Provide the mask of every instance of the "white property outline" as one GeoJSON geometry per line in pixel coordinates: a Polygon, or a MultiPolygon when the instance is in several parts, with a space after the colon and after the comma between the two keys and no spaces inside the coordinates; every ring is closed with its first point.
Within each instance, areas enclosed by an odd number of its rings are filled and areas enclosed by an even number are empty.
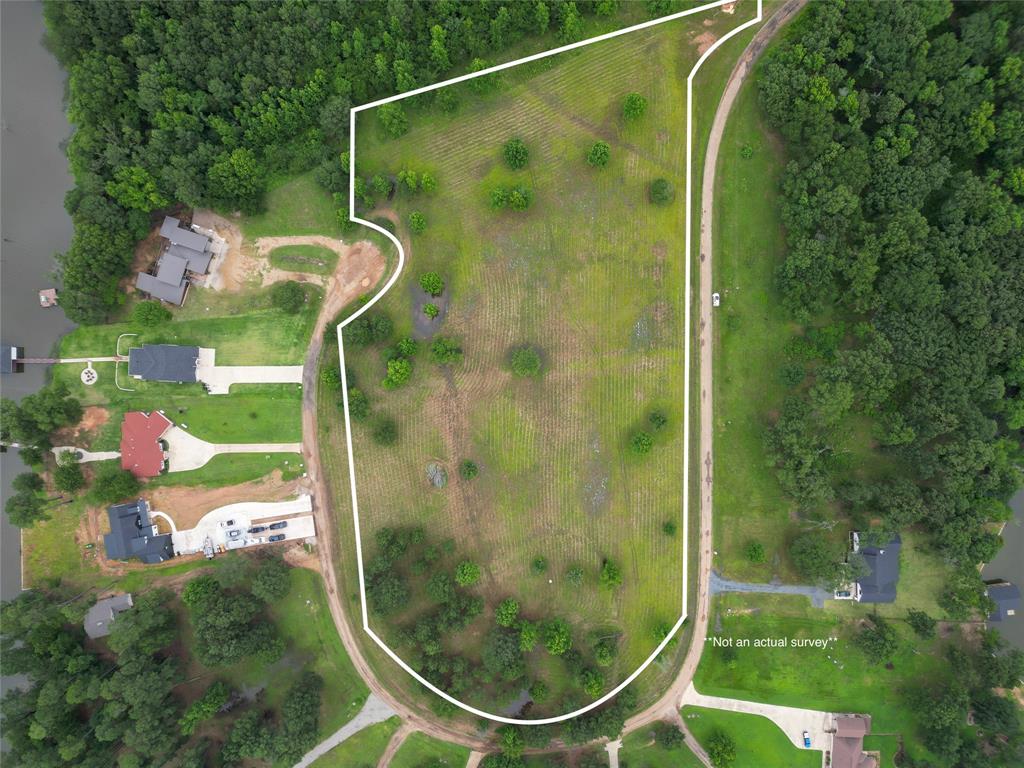
{"type": "Polygon", "coordinates": [[[716,0],[707,4],[481,70],[352,108],[350,112],[350,165],[349,194],[350,220],[379,232],[396,246],[399,258],[396,270],[378,293],[336,327],[346,432],[346,442],[350,481],[363,629],[386,654],[418,682],[450,703],[474,715],[505,724],[522,725],[542,725],[562,722],[589,712],[616,696],[638,677],[657,657],[678,632],[688,616],[687,588],[688,558],[690,400],[692,229],[692,83],[701,66],[718,47],[736,35],[763,21],[762,0],[756,0],[757,10],[755,17],[734,28],[712,44],[700,57],[688,74],[686,86],[686,107],[685,256],[684,379],[683,410],[684,414],[683,451],[683,534],[682,601],[681,616],[664,639],[644,662],[615,688],[591,703],[570,713],[547,718],[528,720],[507,717],[486,712],[464,703],[434,685],[405,663],[369,626],[349,406],[347,379],[342,332],[343,328],[367,311],[395,284],[405,265],[405,252],[398,238],[382,226],[355,215],[356,117],[359,112],[538,60],[725,5],[736,0],[716,0]]]}

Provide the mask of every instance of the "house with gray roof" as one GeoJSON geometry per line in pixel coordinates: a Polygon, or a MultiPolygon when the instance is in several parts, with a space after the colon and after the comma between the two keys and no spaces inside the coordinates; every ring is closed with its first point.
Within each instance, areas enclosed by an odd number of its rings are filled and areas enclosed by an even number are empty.
{"type": "Polygon", "coordinates": [[[155,274],[139,272],[136,283],[137,289],[156,299],[181,306],[184,302],[190,283],[189,275],[206,275],[212,258],[210,238],[182,226],[177,218],[166,216],[159,233],[170,243],[157,262],[155,274]]]}
{"type": "Polygon", "coordinates": [[[172,535],[168,534],[159,534],[157,527],[152,522],[148,503],[141,498],[136,501],[112,506],[107,509],[111,532],[104,536],[104,546],[108,560],[123,560],[136,558],[148,565],[163,562],[173,557],[172,535]]]}
{"type": "Polygon", "coordinates": [[[992,622],[1003,621],[1016,615],[1020,607],[1021,595],[1020,589],[1014,584],[1003,579],[986,581],[986,595],[993,601],[994,611],[988,615],[988,621],[992,622]]]}
{"type": "Polygon", "coordinates": [[[900,561],[901,539],[897,534],[891,541],[882,546],[872,545],[858,546],[859,537],[855,537],[854,552],[859,552],[868,568],[868,573],[856,580],[859,587],[859,601],[865,603],[890,603],[895,602],[900,571],[900,561]]]}
{"type": "Polygon", "coordinates": [[[195,346],[187,346],[160,344],[154,344],[130,349],[128,365],[130,376],[145,381],[157,381],[175,383],[193,383],[197,381],[197,367],[199,359],[199,348],[195,346]]]}
{"type": "Polygon", "coordinates": [[[133,607],[133,601],[130,593],[126,593],[99,600],[87,611],[84,621],[84,628],[88,637],[95,639],[107,636],[111,631],[111,625],[117,615],[133,607]]]}

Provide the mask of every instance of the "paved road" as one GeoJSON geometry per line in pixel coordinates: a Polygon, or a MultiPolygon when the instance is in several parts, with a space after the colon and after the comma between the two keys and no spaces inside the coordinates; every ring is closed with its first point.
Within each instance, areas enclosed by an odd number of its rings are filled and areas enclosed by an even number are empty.
{"type": "Polygon", "coordinates": [[[831,749],[832,731],[834,731],[834,715],[828,712],[767,704],[742,700],[704,695],[697,692],[691,683],[684,694],[681,704],[697,706],[766,717],[779,727],[795,747],[804,749],[802,733],[807,731],[811,740],[811,749],[824,752],[831,749]]]}
{"type": "Polygon", "coordinates": [[[388,704],[375,695],[371,693],[360,712],[351,720],[307,753],[299,762],[295,764],[294,768],[306,768],[319,758],[349,738],[365,728],[384,721],[397,714],[388,704]]]}
{"type": "Polygon", "coordinates": [[[725,579],[716,572],[712,570],[710,585],[712,594],[717,594],[730,592],[747,593],[760,593],[798,595],[808,596],[815,608],[824,608],[824,600],[833,598],[833,594],[819,587],[800,585],[790,585],[778,583],[755,583],[741,582],[725,579]]]}

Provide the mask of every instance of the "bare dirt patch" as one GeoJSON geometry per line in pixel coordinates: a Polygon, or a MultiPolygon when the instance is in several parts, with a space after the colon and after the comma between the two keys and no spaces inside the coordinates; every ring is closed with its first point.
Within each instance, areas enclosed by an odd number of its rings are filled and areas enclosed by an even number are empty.
{"type": "Polygon", "coordinates": [[[698,53],[702,55],[716,42],[717,38],[712,32],[705,32],[696,37],[694,41],[697,45],[698,49],[698,53]]]}
{"type": "Polygon", "coordinates": [[[283,481],[280,471],[275,470],[271,475],[263,479],[232,486],[213,488],[170,486],[153,489],[148,495],[152,509],[165,513],[172,519],[179,530],[186,530],[195,526],[199,519],[212,510],[221,506],[248,501],[272,502],[294,497],[300,484],[297,480],[283,481]]]}
{"type": "Polygon", "coordinates": [[[98,434],[100,429],[109,421],[110,415],[106,408],[99,406],[89,406],[84,409],[82,419],[78,424],[63,428],[54,433],[53,440],[55,445],[71,445],[81,447],[90,445],[98,434]]]}

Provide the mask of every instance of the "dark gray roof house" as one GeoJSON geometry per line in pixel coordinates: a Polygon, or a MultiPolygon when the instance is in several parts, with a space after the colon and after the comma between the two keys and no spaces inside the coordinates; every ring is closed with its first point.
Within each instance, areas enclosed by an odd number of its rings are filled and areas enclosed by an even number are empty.
{"type": "Polygon", "coordinates": [[[163,562],[173,557],[172,538],[170,534],[159,534],[149,515],[149,505],[144,499],[112,506],[107,509],[111,532],[104,536],[104,545],[108,559],[123,560],[137,558],[144,563],[151,564],[163,562]]]}
{"type": "Polygon", "coordinates": [[[21,371],[21,366],[16,361],[22,354],[20,349],[16,346],[5,344],[0,344],[0,373],[5,374],[15,373],[21,371]]]}
{"type": "Polygon", "coordinates": [[[129,375],[142,380],[178,383],[192,383],[197,381],[196,375],[199,353],[199,348],[195,346],[187,346],[156,344],[129,349],[129,375]]]}
{"type": "Polygon", "coordinates": [[[178,305],[183,304],[190,284],[186,273],[205,274],[209,267],[212,257],[209,238],[186,228],[181,227],[178,219],[166,216],[159,233],[171,243],[158,260],[156,274],[139,273],[136,282],[137,289],[157,299],[178,305]]]}
{"type": "Polygon", "coordinates": [[[1001,621],[1015,615],[1020,607],[1021,595],[1020,589],[1016,585],[1003,580],[986,581],[986,595],[995,603],[995,608],[988,618],[989,622],[1001,621]]]}
{"type": "Polygon", "coordinates": [[[112,624],[117,615],[133,607],[133,601],[130,593],[126,593],[99,600],[87,611],[84,621],[84,628],[88,636],[94,639],[106,636],[110,634],[112,624]]]}
{"type": "Polygon", "coordinates": [[[869,569],[868,573],[857,580],[860,587],[860,602],[869,603],[890,603],[895,601],[900,567],[899,557],[901,546],[901,539],[898,534],[894,539],[884,546],[869,545],[860,547],[859,551],[869,569]]]}

